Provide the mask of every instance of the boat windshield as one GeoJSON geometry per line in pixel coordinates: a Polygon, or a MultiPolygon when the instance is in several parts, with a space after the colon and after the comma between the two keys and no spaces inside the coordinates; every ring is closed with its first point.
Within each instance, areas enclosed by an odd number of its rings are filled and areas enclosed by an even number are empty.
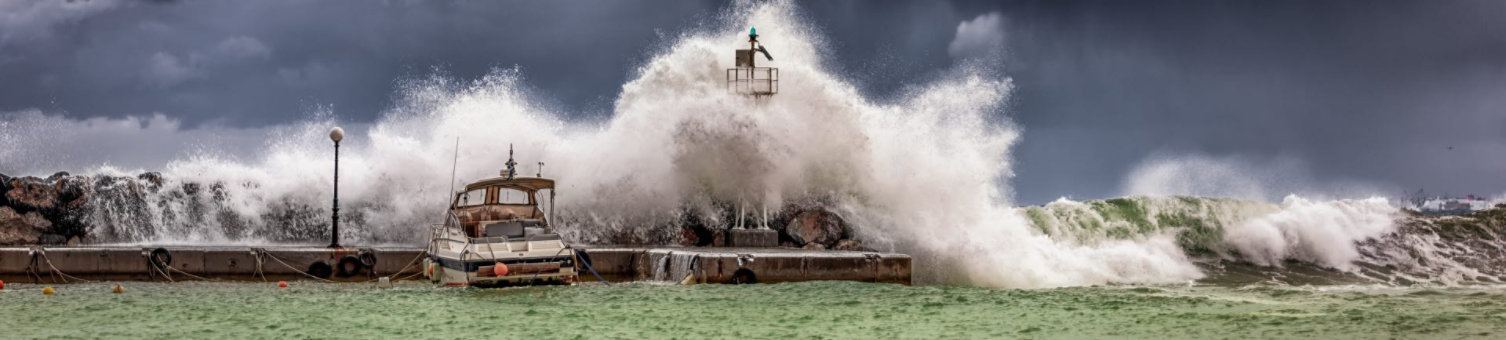
{"type": "Polygon", "coordinates": [[[529,204],[528,192],[510,189],[501,188],[498,191],[497,203],[502,204],[529,204]]]}
{"type": "Polygon", "coordinates": [[[458,206],[470,206],[481,205],[485,203],[485,194],[486,190],[482,188],[466,192],[460,196],[458,206]]]}

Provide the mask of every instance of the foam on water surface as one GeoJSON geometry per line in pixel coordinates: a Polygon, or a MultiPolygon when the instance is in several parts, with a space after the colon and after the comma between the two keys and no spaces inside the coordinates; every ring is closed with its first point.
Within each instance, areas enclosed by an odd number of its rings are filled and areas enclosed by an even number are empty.
{"type": "Polygon", "coordinates": [[[295,280],[285,289],[272,282],[228,282],[124,283],[125,294],[111,294],[112,283],[57,285],[58,295],[43,296],[38,285],[9,283],[0,301],[28,307],[0,320],[0,326],[12,338],[410,338],[490,338],[499,334],[527,338],[825,338],[829,339],[920,338],[1057,338],[1204,339],[1208,338],[1321,339],[1498,339],[1501,319],[1506,313],[1506,298],[1497,287],[1427,289],[1365,286],[1316,288],[1248,287],[1085,287],[1033,290],[990,289],[952,286],[909,287],[896,285],[837,282],[731,286],[723,285],[670,286],[649,284],[591,285],[484,290],[435,287],[417,282],[397,282],[395,289],[377,289],[374,284],[327,284],[295,280]]]}

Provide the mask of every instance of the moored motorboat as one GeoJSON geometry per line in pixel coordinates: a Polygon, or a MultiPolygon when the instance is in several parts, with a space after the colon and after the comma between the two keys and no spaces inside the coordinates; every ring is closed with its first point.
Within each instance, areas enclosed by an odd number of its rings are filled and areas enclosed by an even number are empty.
{"type": "Polygon", "coordinates": [[[450,286],[499,286],[545,284],[572,284],[577,277],[576,254],[552,228],[544,207],[552,213],[555,188],[555,180],[539,177],[517,177],[511,149],[507,166],[499,176],[470,183],[454,196],[444,222],[431,227],[424,274],[434,283],[450,286]],[[548,206],[540,204],[540,194],[548,191],[548,206]]]}

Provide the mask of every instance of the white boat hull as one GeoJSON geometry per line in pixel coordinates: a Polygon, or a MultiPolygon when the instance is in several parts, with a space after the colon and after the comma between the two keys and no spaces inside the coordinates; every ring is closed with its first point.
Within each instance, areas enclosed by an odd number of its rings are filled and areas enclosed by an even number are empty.
{"type": "MultiPolygon", "coordinates": [[[[425,275],[433,282],[447,286],[496,286],[550,284],[572,284],[578,275],[575,250],[565,246],[557,235],[550,234],[515,240],[500,238],[467,238],[462,235],[441,235],[430,245],[425,263],[425,275]],[[507,267],[507,270],[496,270],[499,265],[507,267]],[[506,275],[498,276],[499,272],[506,275]]],[[[446,234],[442,228],[439,234],[446,234]]]]}

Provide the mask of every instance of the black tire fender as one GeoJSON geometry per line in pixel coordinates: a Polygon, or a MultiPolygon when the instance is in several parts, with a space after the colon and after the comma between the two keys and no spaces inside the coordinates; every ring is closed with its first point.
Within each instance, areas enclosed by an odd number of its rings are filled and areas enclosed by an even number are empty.
{"type": "Polygon", "coordinates": [[[337,274],[341,277],[350,277],[355,275],[360,272],[364,267],[361,260],[357,256],[347,255],[339,260],[335,268],[337,274]]]}
{"type": "Polygon", "coordinates": [[[374,269],[377,263],[377,258],[374,252],[368,249],[369,250],[363,250],[358,254],[360,262],[362,266],[369,270],[374,269]]]}
{"type": "Polygon", "coordinates": [[[155,248],[149,253],[148,258],[149,263],[159,269],[165,270],[172,265],[172,256],[170,252],[164,248],[155,248]]]}
{"type": "Polygon", "coordinates": [[[306,273],[312,276],[319,278],[327,278],[331,275],[333,268],[329,264],[324,261],[315,261],[309,265],[308,269],[306,273]]]}
{"type": "Polygon", "coordinates": [[[734,272],[731,279],[731,284],[752,284],[759,283],[755,272],[748,268],[740,268],[734,272]]]}

